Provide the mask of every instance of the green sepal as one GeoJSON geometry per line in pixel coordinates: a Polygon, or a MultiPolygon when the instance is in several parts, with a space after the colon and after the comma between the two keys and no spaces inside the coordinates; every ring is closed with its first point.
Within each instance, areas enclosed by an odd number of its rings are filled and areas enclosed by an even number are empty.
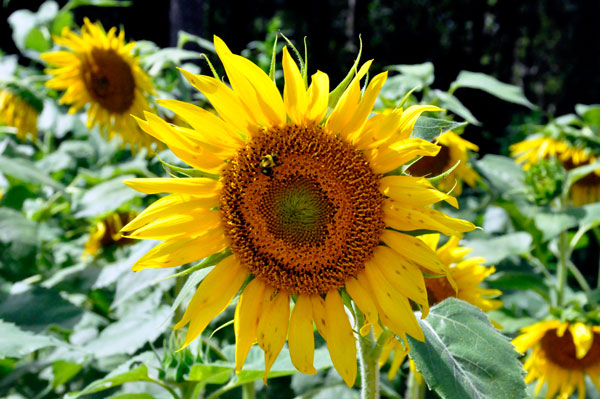
{"type": "MultiPolygon", "coordinates": [[[[293,43],[282,33],[280,33],[281,35],[284,39],[289,45],[292,50],[295,54],[300,64],[300,69],[304,80],[305,86],[307,81],[306,76],[307,71],[306,70],[306,65],[305,61],[293,43]]],[[[306,49],[306,40],[305,42],[305,51],[306,49]]]]}
{"type": "Polygon", "coordinates": [[[216,174],[209,173],[193,168],[184,168],[173,165],[168,163],[164,161],[157,155],[156,155],[166,172],[172,177],[204,177],[216,180],[218,180],[220,176],[216,174]]]}
{"type": "Polygon", "coordinates": [[[275,35],[274,40],[271,59],[269,74],[269,76],[274,83],[276,80],[275,74],[276,62],[276,57],[277,47],[278,37],[279,36],[275,35]]]}
{"type": "Polygon", "coordinates": [[[362,53],[362,40],[359,34],[359,40],[360,44],[359,48],[359,52],[355,61],[353,65],[344,79],[329,95],[328,104],[329,108],[333,109],[338,102],[344,92],[351,82],[353,78],[358,72],[358,66],[362,53]]]}
{"type": "Polygon", "coordinates": [[[429,178],[427,178],[431,184],[436,184],[438,183],[445,178],[456,169],[461,162],[459,159],[452,167],[440,174],[436,176],[429,178]]]}
{"type": "Polygon", "coordinates": [[[208,267],[213,266],[220,262],[222,260],[231,255],[231,249],[226,249],[216,254],[214,254],[206,258],[200,263],[185,270],[163,278],[157,281],[169,280],[168,279],[180,277],[208,267]]]}

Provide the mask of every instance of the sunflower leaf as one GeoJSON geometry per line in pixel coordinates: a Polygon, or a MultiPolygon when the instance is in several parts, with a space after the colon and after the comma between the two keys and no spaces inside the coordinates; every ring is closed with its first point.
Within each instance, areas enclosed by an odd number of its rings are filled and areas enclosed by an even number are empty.
{"type": "Polygon", "coordinates": [[[49,336],[36,334],[31,332],[22,330],[14,324],[0,320],[0,335],[2,338],[0,341],[0,359],[7,357],[12,357],[19,358],[44,347],[59,346],[67,346],[69,345],[53,337],[49,336]]]}
{"type": "Polygon", "coordinates": [[[466,88],[479,89],[505,101],[525,106],[531,109],[536,109],[537,107],[526,98],[522,88],[517,86],[504,83],[489,75],[482,73],[472,72],[463,70],[459,74],[456,80],[451,84],[449,92],[452,93],[459,88],[466,88]]]}
{"type": "Polygon", "coordinates": [[[568,172],[566,181],[563,187],[564,194],[566,194],[573,184],[577,182],[577,181],[594,172],[595,170],[600,169],[600,158],[594,162],[589,164],[572,169],[568,172]]]}
{"type": "Polygon", "coordinates": [[[413,129],[411,137],[416,138],[420,138],[428,141],[432,141],[437,137],[449,131],[464,127],[469,123],[467,122],[459,122],[421,116],[417,121],[413,129]]]}
{"type": "Polygon", "coordinates": [[[516,351],[508,339],[492,327],[486,315],[477,308],[456,298],[450,298],[431,308],[429,316],[419,322],[425,335],[425,343],[409,338],[411,349],[410,356],[425,379],[429,387],[444,399],[518,399],[527,397],[526,388],[523,377],[524,373],[516,351]]]}

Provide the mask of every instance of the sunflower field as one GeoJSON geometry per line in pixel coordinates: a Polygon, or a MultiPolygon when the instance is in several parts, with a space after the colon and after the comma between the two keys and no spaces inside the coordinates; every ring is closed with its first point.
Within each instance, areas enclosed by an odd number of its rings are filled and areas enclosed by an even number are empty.
{"type": "MultiPolygon", "coordinates": [[[[448,21],[461,21],[443,0],[432,32],[418,2],[350,1],[306,2],[307,12],[269,0],[281,9],[260,18],[248,4],[235,12],[217,1],[179,0],[156,2],[107,0],[3,1],[7,22],[0,52],[0,397],[10,399],[258,399],[428,399],[600,398],[600,105],[593,103],[597,75],[586,80],[590,94],[574,99],[566,113],[561,92],[569,93],[581,63],[573,57],[571,69],[541,68],[557,60],[543,50],[569,48],[561,40],[584,29],[565,27],[563,39],[546,25],[522,25],[508,70],[502,44],[502,1],[472,8],[486,22],[457,30],[448,21]],[[421,53],[409,32],[421,23],[424,44],[432,34],[443,52],[458,35],[479,28],[489,44],[478,60],[421,53]],[[172,42],[159,24],[136,12],[156,6],[155,15],[170,9],[172,42]],[[152,37],[164,36],[162,43],[137,35],[142,25],[152,37]],[[415,26],[402,23],[401,11],[412,12],[415,26]],[[247,13],[250,28],[237,27],[241,13],[247,13]]],[[[541,0],[515,7],[514,19],[539,13],[541,22],[554,18],[541,0]]],[[[565,10],[574,13],[586,20],[585,6],[574,0],[565,10]]],[[[589,61],[596,72],[600,63],[590,50],[589,61]]]]}

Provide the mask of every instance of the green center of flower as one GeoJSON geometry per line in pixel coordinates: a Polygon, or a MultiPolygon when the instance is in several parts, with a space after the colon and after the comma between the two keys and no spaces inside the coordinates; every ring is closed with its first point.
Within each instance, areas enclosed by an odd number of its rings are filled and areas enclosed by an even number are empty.
{"type": "Polygon", "coordinates": [[[288,125],[259,131],[229,163],[222,176],[223,187],[220,204],[226,234],[230,240],[232,250],[252,274],[274,287],[295,294],[321,294],[344,286],[346,280],[363,270],[365,262],[371,258],[385,224],[383,220],[383,196],[379,190],[379,175],[375,175],[363,155],[349,144],[319,127],[305,127],[288,125]]]}

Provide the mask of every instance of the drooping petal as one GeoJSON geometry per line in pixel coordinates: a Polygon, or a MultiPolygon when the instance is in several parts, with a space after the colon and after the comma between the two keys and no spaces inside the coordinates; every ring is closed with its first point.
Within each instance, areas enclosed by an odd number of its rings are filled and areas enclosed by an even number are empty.
{"type": "Polygon", "coordinates": [[[337,290],[332,290],[327,293],[325,300],[325,309],[328,322],[327,327],[327,335],[329,339],[327,342],[330,355],[334,366],[349,387],[353,386],[356,378],[357,370],[357,360],[356,339],[354,336],[350,322],[347,315],[341,298],[337,290]]]}
{"type": "Polygon", "coordinates": [[[413,261],[419,265],[435,273],[444,274],[450,274],[448,267],[443,263],[432,249],[424,242],[418,238],[390,230],[385,230],[382,234],[380,238],[384,243],[404,257],[413,261]]]}
{"type": "Polygon", "coordinates": [[[235,355],[236,373],[240,373],[244,364],[249,351],[251,347],[257,340],[257,331],[258,323],[261,312],[266,285],[259,279],[255,278],[245,288],[236,307],[234,319],[234,328],[236,339],[236,351],[235,355]]]}
{"type": "Polygon", "coordinates": [[[284,346],[287,337],[290,314],[290,297],[288,293],[283,291],[267,288],[264,295],[261,313],[257,329],[257,342],[264,352],[265,366],[263,381],[266,384],[268,374],[274,362],[284,346]]]}
{"type": "Polygon", "coordinates": [[[577,359],[581,359],[586,356],[590,349],[592,345],[594,339],[594,335],[592,329],[584,323],[579,322],[569,325],[569,330],[572,336],[575,347],[577,359]]]}
{"type": "Polygon", "coordinates": [[[444,193],[436,189],[427,179],[420,177],[398,176],[386,176],[381,179],[380,185],[382,193],[398,202],[402,202],[414,205],[428,206],[443,200],[454,207],[458,209],[458,203],[455,197],[444,193]]]}
{"type": "Polygon", "coordinates": [[[324,340],[328,340],[327,335],[327,327],[328,323],[327,318],[325,307],[325,302],[321,296],[317,295],[310,296],[314,321],[318,331],[324,340]]]}
{"type": "Polygon", "coordinates": [[[283,99],[286,107],[287,113],[292,122],[298,124],[303,124],[306,114],[308,103],[308,98],[307,93],[301,73],[288,51],[286,45],[283,48],[283,58],[282,62],[285,82],[283,99]]]}
{"type": "Polygon", "coordinates": [[[384,174],[393,170],[419,156],[436,156],[440,150],[439,146],[423,139],[405,139],[388,146],[378,148],[365,153],[370,160],[370,164],[374,172],[384,174]]]}
{"type": "Polygon", "coordinates": [[[355,278],[351,278],[346,281],[345,288],[348,293],[360,310],[364,313],[366,321],[360,331],[361,335],[364,336],[369,333],[371,326],[377,324],[378,320],[378,315],[376,306],[368,291],[365,290],[355,278]]]}
{"type": "Polygon", "coordinates": [[[393,201],[387,200],[384,206],[385,220],[387,225],[397,230],[405,231],[420,230],[430,230],[439,231],[444,234],[449,236],[454,235],[460,235],[465,232],[473,230],[477,227],[470,222],[460,219],[450,217],[439,211],[427,208],[409,206],[404,204],[398,204],[393,201]]]}
{"type": "Polygon", "coordinates": [[[317,370],[313,366],[315,348],[314,343],[313,327],[312,308],[310,297],[306,295],[299,295],[292,312],[290,320],[288,341],[290,356],[293,364],[298,370],[306,374],[316,374],[317,370]]]}
{"type": "Polygon", "coordinates": [[[239,262],[235,256],[231,256],[222,260],[207,276],[201,283],[189,304],[181,320],[173,328],[178,329],[190,323],[184,344],[182,348],[186,347],[202,333],[210,321],[223,311],[229,304],[238,291],[249,274],[247,270],[241,266],[239,262]]]}

